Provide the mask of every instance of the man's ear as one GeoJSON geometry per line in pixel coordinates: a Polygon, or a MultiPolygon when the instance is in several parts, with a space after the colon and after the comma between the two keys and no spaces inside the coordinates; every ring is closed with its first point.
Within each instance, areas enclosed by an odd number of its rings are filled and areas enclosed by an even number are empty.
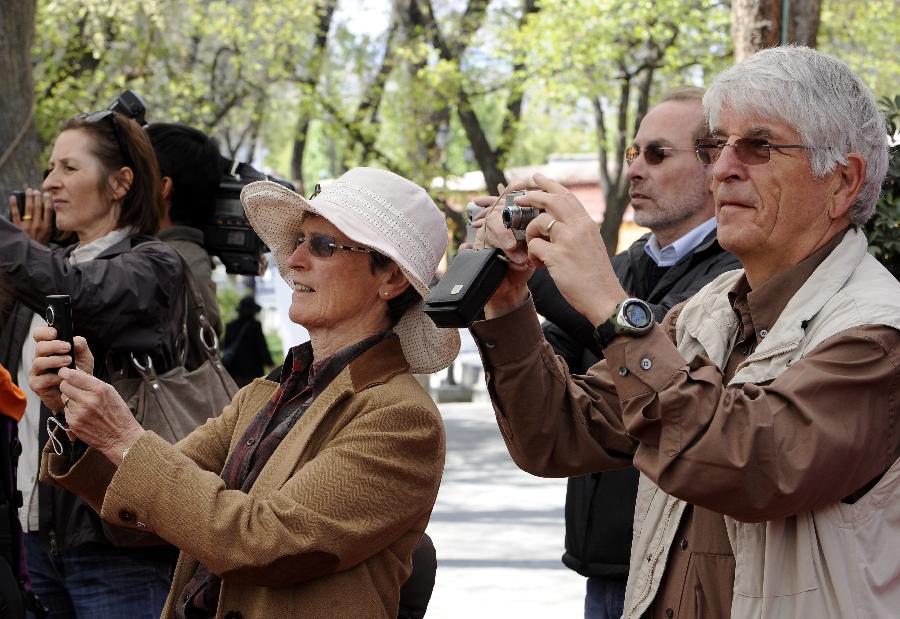
{"type": "Polygon", "coordinates": [[[161,180],[161,190],[162,196],[164,201],[168,201],[171,197],[171,195],[173,188],[173,183],[171,177],[163,176],[161,180]]]}
{"type": "Polygon", "coordinates": [[[867,163],[864,157],[857,153],[848,153],[846,165],[838,165],[835,171],[836,176],[831,195],[831,203],[829,207],[829,216],[833,219],[838,219],[842,217],[846,217],[849,210],[855,201],[866,177],[867,163]]]}
{"type": "Polygon", "coordinates": [[[134,178],[133,170],[129,167],[125,166],[114,172],[110,175],[108,180],[111,194],[113,200],[120,201],[126,196],[132,185],[134,178]]]}

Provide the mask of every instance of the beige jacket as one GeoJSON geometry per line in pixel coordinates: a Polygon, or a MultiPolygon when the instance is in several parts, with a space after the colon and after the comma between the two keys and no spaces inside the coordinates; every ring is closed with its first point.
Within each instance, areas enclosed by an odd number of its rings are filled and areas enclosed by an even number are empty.
{"type": "MultiPolygon", "coordinates": [[[[900,464],[898,460],[872,490],[855,504],[835,503],[813,511],[762,523],[744,523],[725,517],[736,564],[732,619],[799,617],[868,618],[897,616],[900,602],[900,464]]],[[[774,378],[824,340],[848,328],[863,325],[883,325],[900,330],[900,284],[867,253],[865,236],[852,229],[788,304],[765,339],[741,365],[730,384],[763,383],[774,378]]],[[[642,475],[635,513],[635,524],[625,617],[640,617],[657,591],[665,561],[685,505],[682,501],[666,494],[642,475]]],[[[736,328],[728,294],[740,275],[740,271],[722,275],[698,293],[683,308],[676,323],[676,344],[685,359],[701,354],[722,367],[730,355],[736,328]]],[[[879,411],[859,410],[847,414],[875,414],[879,411]]]]}
{"type": "Polygon", "coordinates": [[[277,448],[248,494],[225,488],[219,473],[251,420],[277,389],[277,384],[260,378],[241,390],[223,412],[174,446],[148,432],[133,446],[117,471],[100,453],[90,450],[72,469],[45,447],[41,479],[83,495],[109,522],[156,534],[182,550],[162,617],[173,617],[175,597],[192,577],[199,559],[223,579],[217,617],[396,618],[400,585],[410,575],[410,555],[426,527],[437,493],[445,455],[444,430],[436,406],[410,373],[396,336],[371,347],[348,365],[319,396],[277,448]]]}

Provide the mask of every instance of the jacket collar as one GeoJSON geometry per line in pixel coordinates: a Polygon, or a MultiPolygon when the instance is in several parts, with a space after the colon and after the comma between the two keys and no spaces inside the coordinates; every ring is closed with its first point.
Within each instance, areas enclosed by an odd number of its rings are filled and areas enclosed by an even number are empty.
{"type": "Polygon", "coordinates": [[[336,418],[330,414],[337,405],[369,387],[386,382],[394,376],[407,372],[409,365],[403,354],[399,339],[395,334],[385,338],[358,356],[334,378],[316,398],[308,410],[289,432],[270,458],[270,464],[264,467],[250,492],[259,489],[280,487],[308,459],[304,453],[317,430],[325,424],[335,422],[336,418]]]}
{"type": "Polygon", "coordinates": [[[787,304],[772,327],[768,335],[742,365],[749,363],[756,359],[771,356],[780,349],[796,345],[802,340],[805,331],[804,327],[845,284],[867,253],[867,239],[859,228],[853,227],[845,235],[843,239],[822,262],[787,304]]]}
{"type": "MultiPolygon", "coordinates": [[[[95,259],[110,258],[132,250],[136,246],[146,242],[161,242],[155,237],[150,235],[140,234],[129,236],[114,244],[99,254],[95,259]]],[[[66,257],[75,249],[76,245],[70,245],[64,249],[66,257]]]]}
{"type": "MultiPolygon", "coordinates": [[[[699,245],[686,255],[677,263],[671,268],[675,268],[680,265],[690,262],[694,256],[698,255],[711,248],[714,244],[717,245],[717,230],[714,229],[706,235],[699,245]]],[[[646,254],[645,246],[651,237],[651,233],[647,233],[643,235],[626,250],[631,261],[637,260],[646,254]]]]}
{"type": "MultiPolygon", "coordinates": [[[[867,242],[863,232],[855,227],[847,232],[841,242],[817,268],[787,304],[765,338],[741,366],[782,353],[797,346],[804,336],[804,327],[845,284],[866,254],[867,242]]],[[[721,365],[729,354],[739,321],[732,310],[728,293],[743,273],[743,269],[727,273],[713,282],[686,305],[679,318],[683,323],[686,333],[701,345],[711,360],[721,365]]]]}

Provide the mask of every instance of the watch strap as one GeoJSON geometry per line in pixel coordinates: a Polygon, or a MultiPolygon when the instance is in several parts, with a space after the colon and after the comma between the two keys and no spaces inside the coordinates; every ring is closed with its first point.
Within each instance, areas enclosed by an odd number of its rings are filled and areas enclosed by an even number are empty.
{"type": "Polygon", "coordinates": [[[608,319],[596,328],[594,332],[594,337],[598,345],[601,349],[607,347],[617,335],[615,327],[612,321],[608,319]]]}

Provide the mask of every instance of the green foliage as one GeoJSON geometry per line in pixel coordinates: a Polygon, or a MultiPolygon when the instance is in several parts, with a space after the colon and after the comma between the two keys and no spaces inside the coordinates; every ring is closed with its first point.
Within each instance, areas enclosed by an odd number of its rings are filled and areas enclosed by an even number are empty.
{"type": "Polygon", "coordinates": [[[43,0],[38,2],[35,50],[36,109],[39,133],[46,144],[54,138],[62,121],[79,112],[104,107],[127,87],[141,93],[147,101],[149,121],[182,121],[215,134],[230,153],[254,147],[255,134],[278,83],[291,77],[308,55],[314,33],[294,25],[310,22],[313,0],[294,0],[282,3],[260,3],[253,0],[146,0],[140,3],[127,0],[43,0]]]}
{"type": "MultiPolygon", "coordinates": [[[[500,164],[508,166],[543,163],[551,153],[602,151],[620,172],[608,182],[622,184],[621,142],[630,139],[641,112],[639,93],[648,79],[650,106],[665,89],[686,83],[706,84],[710,76],[731,62],[730,3],[723,0],[542,0],[522,24],[522,1],[485,0],[486,12],[467,13],[479,1],[432,2],[442,38],[459,54],[452,61],[442,56],[422,22],[392,13],[410,4],[403,2],[365,3],[340,0],[329,33],[320,76],[311,81],[309,67],[315,64],[316,10],[325,0],[289,0],[271,3],[235,0],[38,0],[33,56],[36,91],[36,119],[41,139],[49,146],[62,121],[76,113],[105,106],[126,86],[148,99],[150,121],[184,121],[216,135],[227,153],[247,157],[254,152],[269,170],[289,176],[298,116],[311,111],[303,167],[307,187],[357,164],[390,167],[427,186],[435,176],[458,175],[479,168],[456,111],[464,100],[471,106],[491,147],[501,152],[500,164]],[[360,113],[388,49],[392,60],[377,109],[360,113]],[[524,93],[520,121],[510,124],[507,103],[520,86],[524,93]],[[385,28],[359,27],[359,13],[384,18],[385,28]],[[602,112],[605,132],[597,129],[598,108],[602,112]]],[[[823,0],[819,47],[846,60],[880,96],[891,94],[900,76],[896,43],[900,38],[900,20],[885,18],[896,13],[896,0],[823,0]]],[[[893,235],[875,247],[890,252],[893,235]]],[[[881,209],[878,221],[891,220],[881,209]]]]}
{"type": "Polygon", "coordinates": [[[230,286],[217,286],[217,300],[219,305],[221,320],[223,325],[228,323],[237,318],[237,307],[241,298],[241,294],[234,288],[230,286]]]}
{"type": "Polygon", "coordinates": [[[878,96],[886,97],[894,95],[900,78],[900,55],[897,50],[900,39],[900,23],[897,0],[822,0],[821,22],[818,40],[818,48],[843,60],[856,72],[878,96]]]}
{"type": "Polygon", "coordinates": [[[876,212],[872,219],[866,224],[865,228],[869,243],[869,251],[896,277],[900,278],[900,138],[900,95],[893,98],[884,97],[880,102],[886,118],[888,133],[892,137],[891,156],[888,172],[876,208],[876,212]]]}

